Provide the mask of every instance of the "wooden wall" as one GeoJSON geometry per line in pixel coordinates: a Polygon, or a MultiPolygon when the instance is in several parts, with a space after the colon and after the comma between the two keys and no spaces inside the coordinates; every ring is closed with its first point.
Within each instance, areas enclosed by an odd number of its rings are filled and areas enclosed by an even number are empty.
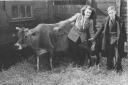
{"type": "Polygon", "coordinates": [[[46,9],[47,5],[46,7],[47,3],[46,1],[6,1],[5,3],[6,7],[6,11],[10,19],[10,23],[15,25],[18,26],[22,26],[20,27],[25,26],[26,28],[28,24],[29,26],[27,27],[31,27],[33,24],[35,27],[34,23],[38,24],[36,22],[45,20],[45,18],[46,20],[48,16],[47,15],[47,7],[46,9]],[[12,9],[10,8],[14,5],[28,5],[32,6],[32,13],[33,17],[28,19],[29,18],[14,19],[16,20],[12,19],[12,9]]]}
{"type": "Polygon", "coordinates": [[[7,30],[9,26],[9,22],[8,24],[9,21],[8,16],[6,14],[6,10],[4,8],[4,2],[2,1],[0,1],[0,31],[3,30],[7,29],[5,30],[7,30]]]}
{"type": "Polygon", "coordinates": [[[77,4],[76,2],[72,2],[73,0],[59,0],[59,2],[55,2],[58,0],[50,0],[47,2],[48,6],[48,17],[52,20],[54,21],[52,22],[57,22],[68,18],[74,15],[75,13],[80,12],[80,10],[83,4],[87,4],[86,3],[80,4],[79,3],[77,4]],[[67,1],[71,1],[69,2],[67,1]],[[65,3],[62,3],[63,2],[65,3]]]}
{"type": "Polygon", "coordinates": [[[54,6],[53,16],[55,21],[60,21],[68,18],[74,15],[75,13],[80,12],[80,10],[82,6],[80,5],[54,5],[53,8],[54,6]]]}
{"type": "Polygon", "coordinates": [[[120,12],[121,12],[120,16],[122,17],[122,20],[124,20],[126,28],[127,28],[127,33],[128,31],[128,29],[127,22],[128,24],[127,19],[127,10],[128,12],[127,5],[127,0],[121,0],[121,8],[120,12]]]}
{"type": "Polygon", "coordinates": [[[128,19],[127,15],[128,17],[127,10],[128,12],[127,5],[128,0],[121,0],[121,8],[120,13],[121,11],[120,17],[121,15],[122,21],[126,24],[124,24],[126,29],[127,35],[127,42],[128,40],[128,21],[127,21],[128,19]]]}
{"type": "MultiPolygon", "coordinates": [[[[106,9],[110,6],[115,6],[117,8],[117,12],[120,17],[121,15],[123,22],[124,20],[126,24],[127,19],[126,21],[126,8],[127,4],[126,1],[128,0],[86,0],[86,3],[85,4],[91,4],[95,9],[96,7],[97,20],[98,22],[102,22],[105,17],[107,16],[107,12],[106,9]]],[[[80,12],[80,10],[83,5],[83,4],[75,5],[77,4],[73,5],[69,4],[70,5],[55,5],[55,4],[51,2],[52,3],[48,3],[49,7],[48,8],[49,11],[48,12],[49,17],[48,15],[49,19],[50,17],[54,20],[59,20],[57,21],[65,19],[71,16],[77,12],[80,12]]],[[[51,1],[57,1],[55,0],[48,0],[51,1]]],[[[69,0],[65,0],[66,1],[71,1],[69,0]]],[[[61,0],[61,1],[65,1],[63,0],[61,0]]]]}
{"type": "Polygon", "coordinates": [[[116,6],[116,4],[115,0],[92,0],[92,6],[96,9],[97,19],[98,22],[102,22],[107,15],[107,11],[106,11],[109,6],[116,6]]]}

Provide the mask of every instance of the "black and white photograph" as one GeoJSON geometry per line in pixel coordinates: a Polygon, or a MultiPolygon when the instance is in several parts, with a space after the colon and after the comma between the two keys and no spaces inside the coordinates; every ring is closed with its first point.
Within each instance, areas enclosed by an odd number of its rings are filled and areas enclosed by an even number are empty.
{"type": "Polygon", "coordinates": [[[0,85],[128,85],[128,16],[128,0],[0,0],[0,85]]]}

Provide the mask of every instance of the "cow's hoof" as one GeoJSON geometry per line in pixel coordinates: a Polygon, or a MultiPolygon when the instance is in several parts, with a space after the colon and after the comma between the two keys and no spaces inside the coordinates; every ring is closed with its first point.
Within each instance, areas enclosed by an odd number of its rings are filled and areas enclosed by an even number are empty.
{"type": "Polygon", "coordinates": [[[116,73],[120,75],[122,75],[123,71],[124,70],[116,70],[116,73]]]}
{"type": "Polygon", "coordinates": [[[113,67],[107,67],[107,70],[113,70],[115,68],[113,67]]]}
{"type": "Polygon", "coordinates": [[[117,72],[122,72],[123,70],[122,66],[120,65],[116,67],[116,72],[119,73],[117,72]]]}
{"type": "Polygon", "coordinates": [[[124,69],[116,69],[116,73],[122,74],[123,70],[124,69]]]}

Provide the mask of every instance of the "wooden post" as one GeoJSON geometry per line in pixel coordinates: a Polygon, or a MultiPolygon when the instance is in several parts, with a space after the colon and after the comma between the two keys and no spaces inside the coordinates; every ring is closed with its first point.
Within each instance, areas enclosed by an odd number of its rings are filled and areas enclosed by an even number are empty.
{"type": "Polygon", "coordinates": [[[120,16],[121,3],[121,0],[116,0],[116,5],[117,11],[117,15],[120,16]]]}
{"type": "Polygon", "coordinates": [[[53,18],[54,14],[53,16],[54,12],[54,1],[49,1],[48,4],[48,18],[50,21],[50,22],[54,20],[54,16],[53,18]]]}
{"type": "MultiPolygon", "coordinates": [[[[126,25],[127,30],[128,30],[128,0],[127,0],[127,7],[126,8],[127,10],[126,11],[127,11],[126,16],[127,16],[127,20],[126,21],[127,24],[126,25]]],[[[127,41],[128,41],[128,38],[127,41]]],[[[127,31],[128,32],[128,31],[127,31]]]]}
{"type": "Polygon", "coordinates": [[[87,5],[91,5],[92,7],[92,0],[87,0],[86,3],[87,5]]]}

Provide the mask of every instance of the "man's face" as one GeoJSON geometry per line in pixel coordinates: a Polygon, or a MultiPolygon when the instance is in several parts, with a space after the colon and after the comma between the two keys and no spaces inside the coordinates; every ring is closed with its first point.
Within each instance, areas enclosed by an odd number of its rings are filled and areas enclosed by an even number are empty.
{"type": "Polygon", "coordinates": [[[86,18],[89,18],[91,16],[92,10],[88,9],[87,8],[84,12],[86,18]]]}
{"type": "Polygon", "coordinates": [[[108,14],[112,20],[113,18],[114,20],[116,13],[116,11],[114,10],[110,10],[109,9],[108,14]]]}

